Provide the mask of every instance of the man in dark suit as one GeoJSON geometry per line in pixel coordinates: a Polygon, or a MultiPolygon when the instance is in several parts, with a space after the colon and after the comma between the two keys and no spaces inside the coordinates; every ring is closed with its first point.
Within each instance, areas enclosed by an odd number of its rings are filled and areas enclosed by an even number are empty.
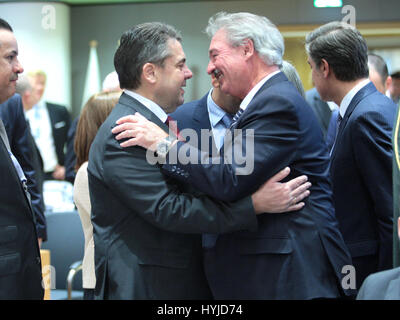
{"type": "Polygon", "coordinates": [[[44,214],[44,205],[41,185],[41,181],[37,182],[37,170],[42,170],[38,162],[40,161],[33,138],[26,123],[21,98],[18,94],[16,94],[0,105],[0,117],[3,121],[10,145],[11,151],[18,161],[22,168],[27,179],[27,185],[31,198],[32,209],[35,215],[37,232],[39,239],[39,243],[47,240],[46,220],[44,214]]]}
{"type": "MultiPolygon", "coordinates": [[[[1,183],[0,204],[0,299],[42,299],[44,292],[41,282],[41,262],[35,223],[35,217],[30,202],[24,174],[9,145],[7,135],[2,121],[0,118],[0,170],[2,179],[1,183]]],[[[6,21],[0,18],[0,103],[3,103],[15,93],[16,82],[19,73],[24,71],[18,60],[18,45],[11,28],[6,21]]]]}
{"type": "MultiPolygon", "coordinates": [[[[305,200],[305,206],[295,213],[261,215],[257,217],[258,223],[257,230],[205,236],[204,266],[210,287],[216,299],[296,299],[335,298],[347,294],[355,294],[343,282],[343,267],[351,264],[351,259],[338,228],[333,205],[331,187],[328,177],[329,159],[318,123],[313,112],[293,85],[280,70],[284,45],[282,35],[267,18],[247,13],[232,14],[219,13],[209,20],[207,31],[212,38],[209,50],[210,61],[206,71],[218,80],[222,92],[242,99],[240,109],[233,119],[233,123],[225,138],[219,156],[207,161],[209,154],[181,141],[173,142],[166,157],[163,172],[183,182],[188,183],[203,192],[223,201],[236,201],[252,193],[267,179],[287,165],[291,168],[290,178],[303,174],[307,175],[312,184],[310,196],[305,200]],[[193,161],[181,161],[189,158],[193,161]]],[[[156,151],[163,142],[163,136],[157,128],[143,118],[131,116],[119,120],[114,132],[131,129],[117,134],[116,139],[134,136],[133,140],[127,140],[120,145],[137,144],[156,151]]]]}
{"type": "Polygon", "coordinates": [[[346,23],[332,22],[312,31],[306,38],[306,49],[314,83],[323,100],[330,100],[339,105],[339,123],[336,137],[331,154],[330,174],[332,179],[336,213],[341,231],[351,254],[356,273],[357,289],[370,273],[392,268],[392,223],[393,211],[392,178],[392,150],[391,137],[396,108],[393,102],[377,90],[369,78],[367,48],[366,42],[357,29],[346,23]]]}
{"type": "MultiPolygon", "coordinates": [[[[257,225],[256,213],[267,212],[268,188],[263,187],[252,195],[231,203],[217,201],[194,190],[189,190],[163,175],[158,164],[152,160],[161,160],[164,149],[160,148],[156,156],[139,147],[121,148],[111,131],[120,117],[138,112],[167,132],[167,126],[164,122],[168,119],[166,112],[173,112],[183,101],[183,88],[192,75],[187,66],[179,35],[173,27],[160,23],[146,23],[134,27],[123,34],[114,59],[114,64],[119,77],[121,88],[125,89],[118,103],[99,130],[90,150],[88,172],[94,234],[96,282],[95,297],[99,299],[210,299],[211,295],[204,274],[202,263],[201,232],[221,233],[239,230],[255,229],[257,225]]],[[[303,197],[303,192],[290,194],[289,199],[303,197]]]]}
{"type": "MultiPolygon", "coordinates": [[[[388,86],[391,82],[391,78],[388,73],[388,69],[386,63],[383,58],[378,55],[369,52],[368,57],[369,78],[379,92],[385,95],[388,86]]],[[[329,150],[331,150],[333,146],[334,141],[336,137],[337,121],[339,110],[334,110],[330,120],[326,137],[326,142],[329,150]]]]}
{"type": "Polygon", "coordinates": [[[43,161],[44,169],[44,176],[45,180],[65,180],[65,169],[64,165],[65,157],[65,149],[67,141],[70,124],[70,115],[66,107],[57,104],[46,102],[42,100],[46,84],[46,74],[41,70],[28,73],[28,77],[31,79],[36,98],[36,104],[30,109],[25,111],[30,124],[32,134],[39,149],[43,161]]]}

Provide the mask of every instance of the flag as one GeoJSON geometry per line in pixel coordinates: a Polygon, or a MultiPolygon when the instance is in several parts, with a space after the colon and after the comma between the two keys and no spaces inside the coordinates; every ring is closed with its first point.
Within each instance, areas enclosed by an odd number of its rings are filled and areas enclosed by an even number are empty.
{"type": "Polygon", "coordinates": [[[82,100],[81,108],[83,107],[92,95],[101,91],[100,80],[100,74],[98,58],[97,53],[97,40],[93,40],[89,42],[90,47],[89,58],[86,74],[85,84],[84,89],[82,100]]]}

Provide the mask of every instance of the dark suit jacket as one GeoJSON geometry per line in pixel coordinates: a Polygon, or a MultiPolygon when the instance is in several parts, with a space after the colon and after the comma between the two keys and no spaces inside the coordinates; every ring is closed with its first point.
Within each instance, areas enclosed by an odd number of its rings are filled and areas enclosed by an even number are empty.
{"type": "Polygon", "coordinates": [[[400,300],[400,268],[396,268],[372,274],[367,277],[363,283],[359,291],[357,296],[357,300],[400,300]]]}
{"type": "Polygon", "coordinates": [[[331,115],[332,112],[328,104],[320,98],[319,94],[315,87],[306,92],[306,100],[313,110],[316,116],[324,136],[326,136],[331,115]]]}
{"type": "MultiPolygon", "coordinates": [[[[306,206],[298,212],[257,216],[258,228],[256,232],[243,231],[219,236],[214,247],[205,250],[205,269],[214,297],[218,299],[307,299],[319,297],[336,297],[343,277],[341,272],[344,265],[351,265],[351,260],[339,230],[333,209],[331,186],[328,176],[329,159],[320,129],[311,109],[282,72],[268,80],[256,95],[232,129],[242,129],[243,141],[252,134],[245,129],[254,129],[254,146],[253,150],[246,144],[241,145],[244,154],[248,153],[248,159],[254,158],[254,171],[247,175],[235,175],[235,169],[241,166],[237,161],[211,165],[205,164],[166,164],[162,167],[166,173],[182,181],[193,185],[203,192],[225,201],[234,201],[253,192],[270,177],[286,166],[290,166],[291,170],[290,179],[303,174],[307,175],[312,184],[311,195],[305,200],[306,206]]],[[[178,148],[186,148],[191,152],[196,152],[179,141],[178,148]]],[[[201,112],[193,109],[187,111],[187,116],[201,112]]],[[[225,146],[221,150],[221,158],[227,157],[225,146]]],[[[196,128],[199,123],[194,120],[191,125],[196,128]]],[[[172,148],[168,156],[168,160],[176,148],[172,148]]],[[[206,107],[202,104],[203,114],[206,107]]],[[[178,111],[184,112],[183,106],[178,111]]]]}
{"type": "Polygon", "coordinates": [[[5,145],[0,138],[0,173],[1,171],[0,197],[0,299],[42,299],[44,292],[41,283],[41,265],[40,254],[38,246],[38,236],[36,232],[34,215],[32,211],[26,195],[5,145]]]}
{"type": "Polygon", "coordinates": [[[392,268],[392,230],[393,226],[392,163],[392,148],[391,139],[392,129],[395,117],[396,107],[392,101],[377,91],[373,84],[369,83],[356,94],[349,106],[340,125],[336,142],[332,151],[330,172],[332,178],[336,215],[344,238],[352,256],[356,268],[358,285],[362,282],[369,273],[392,268]],[[366,257],[371,257],[365,261],[366,257]]]}
{"type": "Polygon", "coordinates": [[[7,134],[11,150],[21,166],[27,179],[28,188],[31,198],[32,207],[35,215],[37,231],[39,237],[46,241],[47,237],[46,222],[44,214],[44,205],[41,185],[41,181],[37,181],[36,169],[40,169],[39,159],[37,154],[38,150],[33,149],[34,141],[26,124],[21,98],[17,93],[3,104],[0,104],[0,116],[3,121],[7,134]]]}
{"type": "Polygon", "coordinates": [[[211,295],[205,278],[202,263],[201,232],[229,232],[235,230],[256,228],[256,221],[250,197],[233,204],[216,201],[200,194],[188,193],[162,174],[159,165],[149,163],[144,149],[139,147],[121,148],[111,131],[120,117],[138,112],[166,130],[166,126],[147,108],[126,94],[122,94],[118,103],[100,128],[90,149],[88,173],[94,235],[96,282],[95,295],[97,299],[209,299],[211,295]]]}
{"type": "Polygon", "coordinates": [[[69,113],[66,107],[59,105],[47,102],[46,106],[48,110],[51,124],[52,131],[58,162],[59,165],[64,165],[65,155],[64,149],[66,145],[67,141],[69,127],[71,122],[69,113]]]}

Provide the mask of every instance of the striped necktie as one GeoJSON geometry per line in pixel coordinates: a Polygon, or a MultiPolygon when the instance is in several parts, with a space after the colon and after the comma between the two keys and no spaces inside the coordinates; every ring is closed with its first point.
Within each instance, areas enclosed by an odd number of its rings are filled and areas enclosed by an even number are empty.
{"type": "Polygon", "coordinates": [[[236,123],[244,111],[244,110],[240,108],[234,116],[232,120],[231,128],[235,123],[236,123]]]}

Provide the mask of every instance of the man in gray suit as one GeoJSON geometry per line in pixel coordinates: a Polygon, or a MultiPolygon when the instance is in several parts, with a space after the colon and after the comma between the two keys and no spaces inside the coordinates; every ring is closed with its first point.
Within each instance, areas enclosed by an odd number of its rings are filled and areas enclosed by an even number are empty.
{"type": "MultiPolygon", "coordinates": [[[[400,267],[396,268],[379,272],[369,275],[364,281],[359,291],[357,296],[357,300],[400,300],[400,267]]],[[[398,235],[400,239],[400,217],[397,222],[398,224],[398,235]]]]}
{"type": "Polygon", "coordinates": [[[114,58],[114,65],[119,77],[120,85],[124,92],[110,115],[100,128],[90,150],[88,173],[95,247],[95,266],[96,278],[95,299],[210,299],[211,295],[203,270],[201,240],[201,233],[224,233],[236,230],[255,230],[257,226],[256,214],[266,212],[281,212],[301,209],[304,203],[295,204],[305,197],[304,187],[294,188],[305,179],[296,180],[286,187],[280,198],[284,204],[280,211],[270,207],[275,200],[268,182],[252,195],[232,203],[218,201],[178,184],[174,180],[163,175],[158,164],[151,164],[152,157],[162,161],[163,146],[158,147],[156,156],[139,147],[122,148],[111,132],[117,120],[123,116],[139,113],[168,132],[168,114],[183,102],[185,82],[193,76],[187,66],[179,33],[171,26],[156,22],[137,25],[123,34],[114,58]]]}

